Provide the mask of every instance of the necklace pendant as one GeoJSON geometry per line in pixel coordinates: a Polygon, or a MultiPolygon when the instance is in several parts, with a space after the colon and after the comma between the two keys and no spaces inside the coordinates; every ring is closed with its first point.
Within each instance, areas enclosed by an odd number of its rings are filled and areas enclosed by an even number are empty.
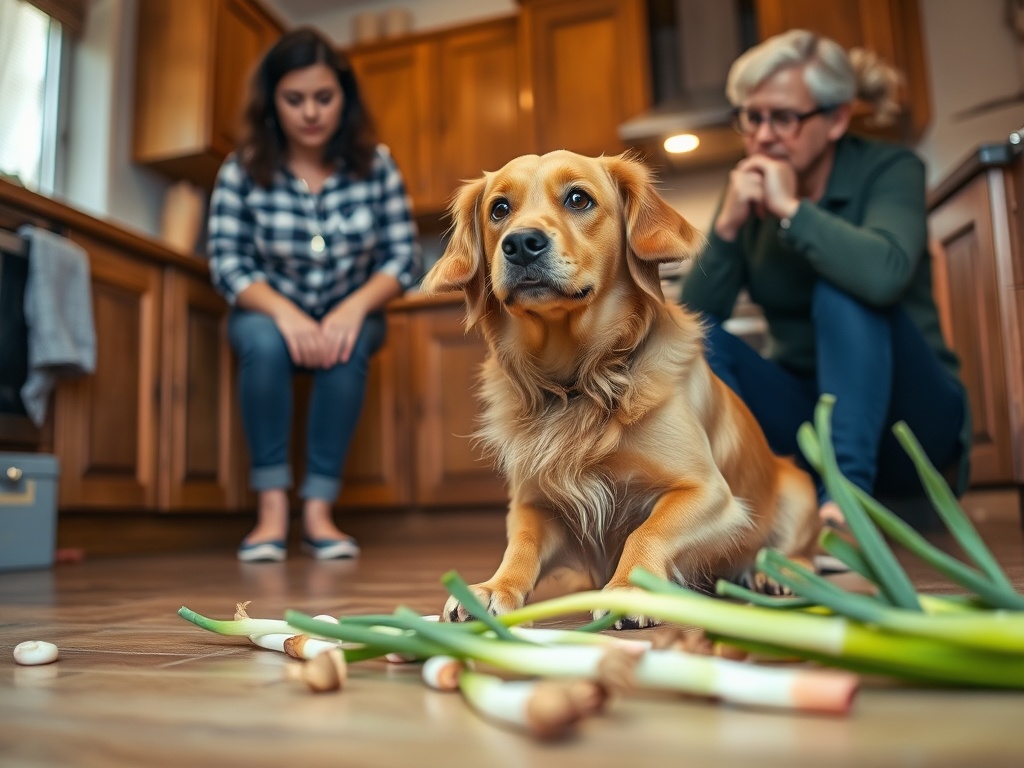
{"type": "Polygon", "coordinates": [[[325,240],[322,235],[318,234],[313,236],[310,242],[311,250],[316,253],[320,253],[324,251],[325,247],[325,240]]]}

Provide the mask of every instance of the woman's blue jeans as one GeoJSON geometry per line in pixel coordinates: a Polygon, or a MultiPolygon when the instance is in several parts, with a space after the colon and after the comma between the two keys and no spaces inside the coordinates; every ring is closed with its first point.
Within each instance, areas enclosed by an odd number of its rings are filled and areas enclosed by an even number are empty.
{"type": "MultiPolygon", "coordinates": [[[[812,419],[819,394],[830,393],[836,397],[832,420],[832,436],[839,468],[850,481],[872,494],[909,495],[921,489],[914,466],[891,431],[893,423],[906,421],[934,465],[942,471],[956,463],[960,456],[959,434],[965,418],[965,401],[960,384],[941,363],[902,307],[879,309],[868,306],[820,279],[813,292],[812,313],[816,336],[817,375],[800,375],[762,357],[742,340],[728,333],[717,319],[708,316],[707,357],[712,370],[743,399],[761,425],[772,448],[780,455],[794,455],[806,467],[796,440],[799,425],[812,419]]],[[[819,479],[819,500],[828,499],[819,479]]]]}
{"type": "Polygon", "coordinates": [[[302,370],[308,371],[313,379],[307,422],[306,447],[306,472],[300,491],[301,497],[334,501],[340,490],[340,476],[362,407],[370,359],[383,343],[386,332],[386,321],[382,313],[367,316],[349,361],[326,369],[305,369],[295,364],[275,323],[267,314],[235,308],[230,315],[228,329],[230,343],[239,361],[238,382],[242,419],[250,453],[251,469],[250,486],[255,491],[290,488],[292,484],[292,472],[289,457],[293,407],[293,373],[302,370]]]}

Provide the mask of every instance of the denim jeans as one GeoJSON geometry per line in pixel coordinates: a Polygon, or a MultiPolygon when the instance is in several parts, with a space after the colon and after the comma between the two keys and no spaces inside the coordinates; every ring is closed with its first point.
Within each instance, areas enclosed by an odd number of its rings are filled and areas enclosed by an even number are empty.
{"type": "Polygon", "coordinates": [[[370,315],[365,320],[349,361],[326,369],[305,369],[295,364],[275,323],[267,314],[235,308],[229,318],[229,340],[239,362],[238,382],[242,419],[249,448],[251,465],[250,487],[256,491],[287,488],[293,484],[289,453],[293,406],[293,373],[306,370],[314,377],[307,418],[306,450],[306,472],[300,491],[301,497],[334,501],[340,490],[340,475],[361,411],[370,359],[383,343],[386,332],[386,322],[382,313],[370,315]]]}
{"type": "MultiPolygon", "coordinates": [[[[942,364],[902,307],[880,309],[868,306],[826,282],[818,281],[813,294],[812,305],[817,361],[816,375],[800,375],[764,358],[744,342],[723,329],[718,319],[708,317],[707,357],[712,370],[742,398],[760,424],[773,450],[780,455],[794,455],[806,467],[796,439],[799,426],[812,417],[820,393],[830,393],[836,397],[832,418],[832,436],[839,468],[851,482],[870,493],[904,495],[920,492],[921,487],[912,463],[890,429],[899,420],[906,421],[932,462],[941,472],[956,463],[960,456],[960,431],[965,419],[965,400],[961,385],[942,364]]],[[[819,479],[819,500],[828,499],[819,479]]]]}

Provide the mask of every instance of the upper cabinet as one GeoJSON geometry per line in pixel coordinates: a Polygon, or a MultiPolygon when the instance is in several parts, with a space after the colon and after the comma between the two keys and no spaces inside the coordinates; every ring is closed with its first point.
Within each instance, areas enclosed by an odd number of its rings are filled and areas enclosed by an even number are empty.
{"type": "Polygon", "coordinates": [[[439,115],[436,78],[431,76],[436,66],[436,51],[430,42],[417,39],[351,53],[350,60],[357,77],[363,98],[372,117],[380,140],[388,146],[402,172],[408,192],[418,213],[433,208],[437,197],[434,168],[437,164],[435,149],[439,115]]]}
{"type": "Polygon", "coordinates": [[[438,174],[442,193],[446,201],[460,182],[500,168],[512,158],[533,150],[529,140],[529,123],[520,103],[525,84],[518,67],[518,32],[515,20],[511,18],[501,21],[471,26],[449,32],[440,39],[438,60],[441,112],[438,174]]]}
{"type": "Polygon", "coordinates": [[[902,121],[888,129],[871,128],[865,111],[855,116],[855,128],[865,132],[878,133],[894,139],[914,141],[920,138],[928,124],[930,117],[929,87],[920,27],[920,16],[917,0],[774,0],[758,0],[756,5],[760,38],[764,38],[794,28],[809,29],[831,38],[846,48],[861,47],[873,51],[900,71],[905,78],[904,94],[905,110],[902,121]]]}
{"type": "Polygon", "coordinates": [[[221,162],[236,145],[241,110],[249,90],[249,79],[261,56],[279,36],[283,28],[256,3],[249,0],[148,0],[138,4],[133,161],[154,168],[173,178],[189,180],[210,189],[221,162]]]}
{"type": "Polygon", "coordinates": [[[521,84],[517,64],[517,30],[515,18],[509,18],[352,49],[348,54],[381,140],[388,145],[401,169],[417,214],[441,211],[460,181],[499,167],[526,149],[523,120],[519,104],[521,84]]]}
{"type": "Polygon", "coordinates": [[[589,155],[612,154],[626,149],[618,137],[619,124],[650,107],[651,93],[646,4],[645,0],[521,0],[522,64],[532,96],[531,112],[534,148],[540,153],[562,148],[589,155]]]}

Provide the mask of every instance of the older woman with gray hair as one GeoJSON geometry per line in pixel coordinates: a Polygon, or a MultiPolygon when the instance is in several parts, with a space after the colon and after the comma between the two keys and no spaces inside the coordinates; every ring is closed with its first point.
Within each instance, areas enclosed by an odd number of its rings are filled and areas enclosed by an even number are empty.
{"type": "MultiPolygon", "coordinates": [[[[966,489],[971,421],[957,357],[943,341],[933,294],[927,231],[924,164],[906,147],[851,135],[848,131],[857,100],[873,106],[876,120],[892,120],[897,108],[898,74],[868,51],[846,51],[833,41],[805,30],[793,30],[766,40],[738,57],[728,74],[727,95],[735,107],[735,127],[743,137],[746,156],[731,171],[704,250],[684,281],[681,302],[704,315],[708,325],[707,355],[712,368],[750,407],[777,453],[800,456],[796,436],[800,424],[811,419],[820,394],[835,395],[832,429],[839,468],[856,486],[876,495],[912,494],[921,491],[915,470],[890,430],[898,420],[908,423],[936,467],[954,477],[957,493],[966,489]],[[770,345],[764,357],[722,327],[743,287],[764,311],[770,345]]],[[[843,525],[842,513],[819,482],[820,515],[826,524],[843,525]]]]}

